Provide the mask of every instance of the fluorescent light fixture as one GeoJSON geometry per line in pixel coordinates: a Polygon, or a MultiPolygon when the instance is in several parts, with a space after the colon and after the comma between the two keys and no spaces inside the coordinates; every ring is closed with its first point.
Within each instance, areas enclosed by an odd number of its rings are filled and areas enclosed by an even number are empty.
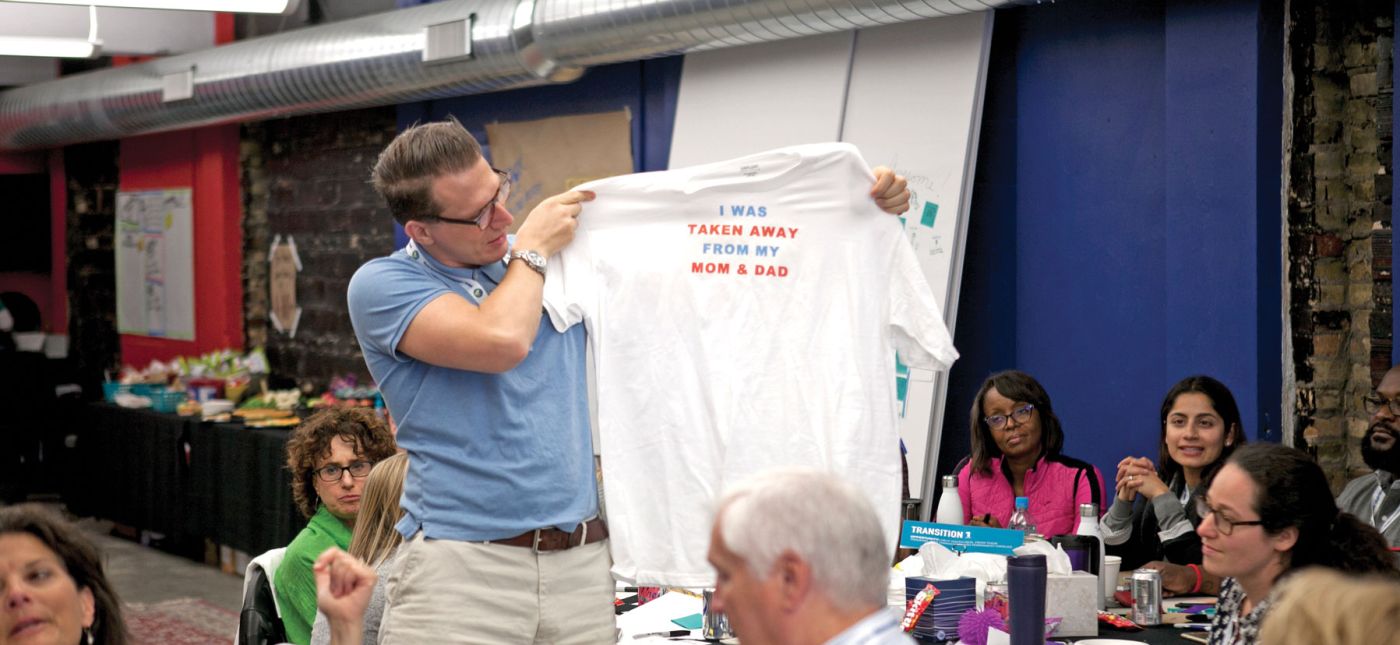
{"type": "Polygon", "coordinates": [[[29,37],[19,36],[0,36],[0,56],[22,56],[72,58],[92,58],[98,55],[101,43],[86,40],[69,38],[29,37]]]}
{"type": "Polygon", "coordinates": [[[47,4],[125,8],[245,13],[276,14],[289,14],[297,8],[300,0],[94,0],[0,0],[6,2],[33,4],[47,4]]]}

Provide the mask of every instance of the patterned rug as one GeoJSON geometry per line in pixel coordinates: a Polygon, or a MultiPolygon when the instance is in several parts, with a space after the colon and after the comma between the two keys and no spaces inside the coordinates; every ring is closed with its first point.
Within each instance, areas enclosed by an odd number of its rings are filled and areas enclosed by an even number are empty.
{"type": "Polygon", "coordinates": [[[201,599],[185,598],[153,603],[126,603],[125,608],[127,625],[134,645],[197,645],[216,644],[227,645],[232,643],[239,616],[234,612],[201,599]]]}

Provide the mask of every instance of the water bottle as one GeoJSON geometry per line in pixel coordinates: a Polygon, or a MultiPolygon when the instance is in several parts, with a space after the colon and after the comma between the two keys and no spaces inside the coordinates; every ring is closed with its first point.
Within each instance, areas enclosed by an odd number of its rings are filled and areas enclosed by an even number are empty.
{"type": "Polygon", "coordinates": [[[1007,558],[1007,570],[1009,593],[1009,624],[1011,645],[1045,645],[1046,560],[1044,555],[1034,555],[1012,556],[1007,558]]]}
{"type": "Polygon", "coordinates": [[[943,524],[954,524],[959,525],[963,524],[963,510],[958,492],[956,475],[949,475],[942,478],[942,489],[936,509],[935,522],[943,524]]]}
{"type": "Polygon", "coordinates": [[[1007,528],[1022,531],[1028,540],[1033,535],[1037,534],[1037,529],[1035,523],[1028,510],[1028,497],[1015,497],[1015,510],[1009,519],[1007,528]]]}
{"type": "Polygon", "coordinates": [[[1100,532],[1098,514],[1098,505],[1090,503],[1086,503],[1079,506],[1080,518],[1076,533],[1081,536],[1092,537],[1097,542],[1098,558],[1096,566],[1092,569],[1095,574],[1100,577],[1098,586],[1097,607],[1100,611],[1104,610],[1106,601],[1102,577],[1105,573],[1104,568],[1104,558],[1105,554],[1103,540],[1100,532]]]}

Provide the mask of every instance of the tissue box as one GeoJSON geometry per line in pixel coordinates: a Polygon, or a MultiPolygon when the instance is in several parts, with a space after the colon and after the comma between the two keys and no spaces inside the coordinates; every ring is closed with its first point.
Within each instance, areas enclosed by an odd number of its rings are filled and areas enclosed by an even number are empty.
{"type": "Polygon", "coordinates": [[[911,635],[921,642],[933,642],[954,641],[958,639],[957,631],[959,619],[969,609],[976,609],[976,579],[968,577],[940,580],[914,576],[905,578],[906,603],[912,599],[929,584],[933,584],[940,592],[921,616],[911,635]]]}
{"type": "Polygon", "coordinates": [[[1059,637],[1098,636],[1097,608],[1098,590],[1098,577],[1086,572],[1074,571],[1069,574],[1048,574],[1046,582],[1046,618],[1059,617],[1063,620],[1053,636],[1059,637]]]}

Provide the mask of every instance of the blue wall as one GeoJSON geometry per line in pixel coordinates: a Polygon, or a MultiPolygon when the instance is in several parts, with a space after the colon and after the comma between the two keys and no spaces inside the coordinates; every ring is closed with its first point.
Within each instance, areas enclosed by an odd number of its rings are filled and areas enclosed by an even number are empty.
{"type": "Polygon", "coordinates": [[[1180,378],[1199,372],[1213,375],[1232,387],[1251,438],[1260,436],[1266,417],[1277,441],[1281,382],[1281,264],[1279,180],[1281,46],[1277,11],[1249,2],[1077,2],[999,12],[997,20],[956,339],[962,357],[950,376],[949,413],[944,433],[940,475],[967,452],[967,423],[972,397],[984,376],[1001,369],[1020,368],[1042,380],[1066,429],[1066,453],[1092,461],[1111,479],[1116,462],[1127,454],[1155,456],[1161,396],[1180,378]]]}

